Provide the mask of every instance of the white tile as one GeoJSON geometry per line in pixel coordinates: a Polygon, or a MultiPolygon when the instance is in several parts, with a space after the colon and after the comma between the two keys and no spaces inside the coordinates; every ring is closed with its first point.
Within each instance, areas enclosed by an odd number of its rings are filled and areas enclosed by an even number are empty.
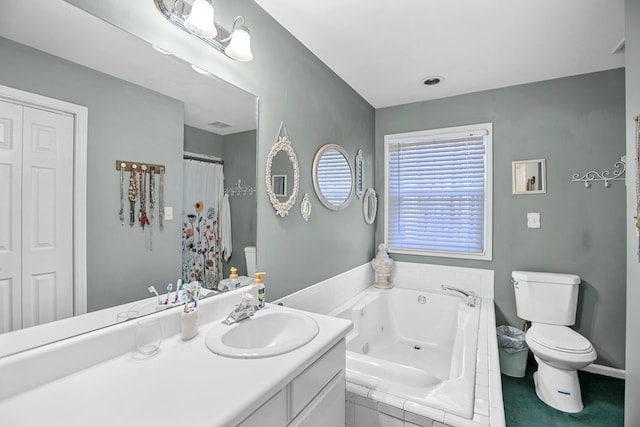
{"type": "Polygon", "coordinates": [[[490,416],[489,418],[491,427],[506,427],[506,423],[505,418],[504,411],[505,410],[492,407],[490,409],[490,416]]]}
{"type": "Polygon", "coordinates": [[[420,415],[414,414],[415,413],[405,411],[405,420],[408,422],[412,423],[413,425],[417,425],[421,427],[433,427],[434,423],[432,419],[420,415]]]}
{"type": "Polygon", "coordinates": [[[347,381],[346,384],[346,389],[348,393],[367,398],[370,390],[366,387],[361,386],[347,381]]]}
{"type": "Polygon", "coordinates": [[[354,426],[355,424],[355,405],[347,400],[346,405],[346,424],[349,426],[354,426]]]}
{"type": "Polygon", "coordinates": [[[404,427],[404,420],[400,419],[387,415],[383,413],[378,413],[378,422],[377,426],[382,427],[404,427]]]}
{"type": "Polygon", "coordinates": [[[476,372],[476,385],[490,386],[489,385],[488,378],[488,373],[486,372],[476,372]]]}
{"type": "Polygon", "coordinates": [[[489,390],[490,388],[485,386],[477,385],[475,387],[475,398],[478,399],[482,399],[488,401],[489,401],[490,395],[489,390]]]}
{"type": "Polygon", "coordinates": [[[474,414],[474,417],[471,419],[476,423],[485,426],[491,425],[490,424],[490,420],[489,416],[474,414]]]}
{"type": "Polygon", "coordinates": [[[481,426],[472,420],[460,417],[449,413],[445,413],[444,425],[445,424],[449,426],[462,427],[479,427],[481,426]]]}
{"type": "Polygon", "coordinates": [[[353,400],[351,400],[351,402],[357,405],[369,408],[377,411],[377,402],[371,399],[364,397],[359,396],[354,394],[353,396],[353,400]]]}
{"type": "Polygon", "coordinates": [[[444,411],[409,401],[406,401],[404,408],[405,411],[409,412],[429,418],[435,421],[444,422],[445,415],[444,411]]]}
{"type": "Polygon", "coordinates": [[[488,417],[489,415],[489,404],[488,400],[484,399],[476,398],[474,404],[474,413],[486,416],[488,417]]]}
{"type": "Polygon", "coordinates": [[[378,402],[378,411],[387,415],[401,419],[405,418],[404,417],[404,413],[403,409],[398,408],[394,406],[382,402],[378,402]]]}
{"type": "Polygon", "coordinates": [[[354,417],[355,417],[354,423],[354,427],[378,427],[378,412],[372,409],[357,405],[356,404],[355,409],[354,417]]]}

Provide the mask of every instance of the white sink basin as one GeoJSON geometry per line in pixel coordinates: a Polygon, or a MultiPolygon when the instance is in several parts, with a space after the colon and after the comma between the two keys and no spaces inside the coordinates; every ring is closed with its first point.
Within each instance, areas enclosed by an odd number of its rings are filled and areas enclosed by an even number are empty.
{"type": "Polygon", "coordinates": [[[318,324],[310,317],[301,313],[268,308],[260,311],[250,318],[241,321],[232,325],[228,325],[220,323],[213,326],[206,335],[206,346],[214,353],[222,356],[234,358],[262,358],[275,356],[292,351],[306,344],[316,336],[319,330],[318,324]]]}

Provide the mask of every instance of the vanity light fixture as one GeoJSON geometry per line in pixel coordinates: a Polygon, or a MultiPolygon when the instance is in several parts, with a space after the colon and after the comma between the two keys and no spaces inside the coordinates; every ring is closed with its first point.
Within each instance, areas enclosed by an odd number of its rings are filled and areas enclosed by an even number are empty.
{"type": "Polygon", "coordinates": [[[227,30],[216,23],[214,19],[214,8],[210,0],[194,0],[191,6],[184,0],[154,0],[158,9],[168,21],[185,31],[199,38],[232,59],[242,62],[252,61],[253,57],[250,45],[251,39],[249,30],[245,25],[244,17],[238,16],[234,21],[231,31],[227,30]]]}
{"type": "Polygon", "coordinates": [[[250,46],[250,33],[248,28],[244,25],[244,19],[242,16],[238,16],[234,21],[230,38],[229,43],[224,51],[230,57],[238,61],[245,62],[251,61],[253,57],[250,46]],[[240,24],[236,26],[239,22],[240,24]]]}
{"type": "Polygon", "coordinates": [[[214,9],[212,4],[207,0],[195,0],[192,5],[190,13],[185,20],[185,27],[192,33],[204,37],[216,37],[218,33],[214,20],[214,9]]]}

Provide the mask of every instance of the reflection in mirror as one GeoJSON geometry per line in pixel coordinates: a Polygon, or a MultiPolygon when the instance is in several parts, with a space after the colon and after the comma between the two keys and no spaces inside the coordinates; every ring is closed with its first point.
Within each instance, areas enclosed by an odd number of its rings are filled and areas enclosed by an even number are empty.
{"type": "MultiPolygon", "coordinates": [[[[21,312],[35,307],[1,306],[0,310],[18,312],[10,321],[0,318],[0,332],[14,331],[0,335],[0,357],[18,351],[112,324],[137,312],[142,315],[156,311],[157,298],[147,290],[152,283],[164,299],[170,282],[175,284],[181,274],[182,156],[185,150],[224,158],[226,183],[234,183],[241,179],[244,185],[255,186],[255,169],[257,101],[255,97],[212,76],[195,74],[189,65],[175,56],[158,53],[147,43],[61,0],[50,0],[33,7],[31,2],[10,2],[4,5],[0,20],[0,52],[3,62],[0,85],[86,107],[88,111],[87,138],[87,190],[86,241],[87,247],[86,314],[74,309],[74,314],[82,317],[63,319],[22,330],[21,312]],[[120,199],[120,173],[112,168],[116,159],[134,160],[166,165],[163,214],[173,210],[173,220],[165,214],[163,231],[156,223],[143,229],[137,223],[131,228],[128,224],[128,201],[124,193],[127,223],[123,226],[119,217],[120,199]],[[82,43],[78,43],[78,34],[82,34],[82,43]]],[[[255,245],[256,197],[230,197],[233,233],[236,226],[247,231],[233,236],[234,250],[228,263],[234,262],[242,274],[245,268],[243,247],[255,245]]],[[[10,301],[28,301],[26,288],[16,287],[10,301]]],[[[4,269],[0,258],[0,272],[4,269]]],[[[156,222],[160,212],[155,211],[156,222]]]]}
{"type": "Polygon", "coordinates": [[[513,194],[537,194],[546,193],[546,163],[545,159],[537,159],[533,160],[512,161],[512,190],[513,194]]]}
{"type": "Polygon", "coordinates": [[[313,165],[313,182],[316,193],[322,204],[326,207],[332,210],[340,210],[348,206],[352,198],[354,190],[354,175],[352,166],[347,153],[341,146],[334,144],[327,144],[320,148],[315,155],[313,165]]]}
{"type": "Polygon", "coordinates": [[[279,151],[273,158],[271,171],[272,175],[272,183],[275,195],[281,201],[286,201],[290,194],[291,190],[291,179],[293,176],[293,169],[292,164],[288,157],[288,154],[284,151],[279,151]]]}

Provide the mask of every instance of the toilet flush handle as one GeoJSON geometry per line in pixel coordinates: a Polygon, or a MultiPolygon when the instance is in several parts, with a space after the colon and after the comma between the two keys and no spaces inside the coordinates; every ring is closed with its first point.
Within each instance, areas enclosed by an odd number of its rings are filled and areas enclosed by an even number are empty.
{"type": "Polygon", "coordinates": [[[517,290],[518,286],[518,281],[513,278],[511,278],[511,281],[515,289],[516,288],[517,290]]]}

